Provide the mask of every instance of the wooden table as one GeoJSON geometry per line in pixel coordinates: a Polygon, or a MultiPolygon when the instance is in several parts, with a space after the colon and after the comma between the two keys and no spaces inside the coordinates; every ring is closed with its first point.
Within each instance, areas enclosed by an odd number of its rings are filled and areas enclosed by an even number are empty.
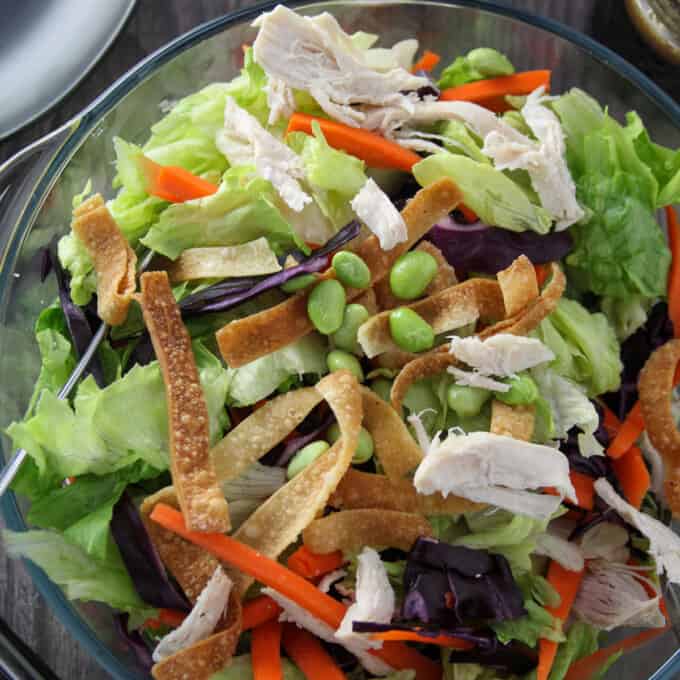
{"type": "MultiPolygon", "coordinates": [[[[115,80],[144,57],[178,35],[203,22],[233,10],[256,4],[248,0],[138,0],[138,5],[111,49],[79,86],[54,109],[26,128],[0,143],[0,162],[24,146],[72,117],[115,80]]],[[[67,633],[36,591],[21,565],[9,562],[0,552],[0,614],[21,637],[65,680],[104,678],[106,674],[67,633]]],[[[622,0],[574,0],[560,2],[548,0],[508,0],[507,4],[562,21],[587,33],[621,54],[642,69],[676,99],[680,99],[680,79],[644,45],[633,29],[622,7],[622,0]]]]}

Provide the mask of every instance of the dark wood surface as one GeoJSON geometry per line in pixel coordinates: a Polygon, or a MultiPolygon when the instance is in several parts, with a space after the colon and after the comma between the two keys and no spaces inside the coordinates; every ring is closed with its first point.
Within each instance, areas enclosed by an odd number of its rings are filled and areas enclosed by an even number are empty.
{"type": "MultiPolygon", "coordinates": [[[[73,116],[133,65],[171,39],[203,22],[236,9],[257,4],[247,0],[138,0],[138,4],[113,46],[77,88],[52,110],[27,127],[0,143],[0,162],[73,116]]],[[[36,591],[22,565],[6,561],[0,545],[0,616],[6,619],[15,632],[31,646],[56,672],[63,680],[105,678],[106,674],[67,633],[36,591]]],[[[676,99],[680,99],[680,80],[677,69],[665,64],[650,51],[634,31],[623,8],[623,0],[509,0],[506,4],[562,21],[592,36],[618,52],[643,70],[676,99]]]]}

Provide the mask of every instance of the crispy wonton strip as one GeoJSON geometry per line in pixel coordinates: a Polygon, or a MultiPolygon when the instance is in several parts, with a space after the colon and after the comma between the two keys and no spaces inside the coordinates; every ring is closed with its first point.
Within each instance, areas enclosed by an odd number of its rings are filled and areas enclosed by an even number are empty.
{"type": "Polygon", "coordinates": [[[669,341],[652,353],[641,371],[638,384],[640,403],[646,429],[651,442],[663,457],[665,472],[665,489],[667,498],[674,515],[680,515],[680,435],[671,408],[671,396],[673,389],[675,371],[680,359],[680,339],[674,339],[669,341]]]}
{"type": "Polygon", "coordinates": [[[72,229],[77,237],[85,247],[93,262],[97,278],[98,314],[103,321],[113,326],[122,324],[126,319],[130,303],[136,287],[135,278],[137,258],[106,207],[100,194],[96,194],[84,202],[74,210],[72,229]]]}
{"type": "Polygon", "coordinates": [[[239,245],[224,247],[209,247],[193,248],[183,251],[177,259],[169,265],[167,271],[172,283],[195,279],[215,277],[219,278],[262,275],[274,273],[282,269],[266,239],[262,237],[253,241],[239,245]]]}
{"type": "Polygon", "coordinates": [[[414,471],[422,460],[423,456],[421,449],[410,434],[405,424],[392,407],[369,389],[362,387],[361,392],[363,408],[363,425],[373,438],[376,456],[380,462],[388,478],[395,481],[403,479],[406,475],[414,471]]]}
{"type": "MultiPolygon", "coordinates": [[[[492,310],[501,313],[494,318],[503,318],[502,301],[498,284],[492,280],[472,279],[448,288],[436,294],[411,304],[404,305],[419,314],[433,329],[436,335],[450,331],[477,321],[483,313],[488,318],[489,308],[480,308],[480,301],[485,306],[491,301],[492,310]],[[492,301],[494,292],[499,293],[495,306],[492,301]]],[[[389,323],[390,311],[385,311],[372,317],[358,328],[358,341],[366,355],[370,358],[385,352],[398,349],[391,336],[389,323]]]]}
{"type": "Polygon", "coordinates": [[[342,436],[329,450],[272,495],[241,526],[233,537],[271,558],[275,558],[293,542],[323,508],[349,467],[358,442],[362,419],[362,401],[358,383],[352,374],[344,370],[331,373],[314,386],[328,403],[336,418],[342,436]]]}
{"type": "Polygon", "coordinates": [[[517,314],[538,297],[539,291],[535,269],[528,258],[521,254],[505,269],[497,273],[497,277],[503,296],[506,312],[505,316],[510,317],[517,314]]]}
{"type": "Polygon", "coordinates": [[[408,552],[419,536],[432,536],[432,530],[426,519],[421,514],[379,509],[358,509],[338,512],[312,522],[303,532],[303,540],[306,547],[316,554],[328,554],[337,550],[358,552],[366,545],[383,548],[397,548],[408,552]]]}
{"type": "Polygon", "coordinates": [[[222,623],[218,624],[219,631],[187,648],[179,651],[153,666],[152,673],[155,680],[208,680],[216,673],[226,667],[230,661],[236,649],[242,626],[242,609],[240,595],[232,588],[227,609],[226,618],[222,623]]]}
{"type": "MultiPolygon", "coordinates": [[[[259,313],[231,322],[218,331],[216,335],[221,354],[230,367],[236,368],[288,345],[312,331],[313,327],[307,316],[307,299],[312,289],[306,289],[292,296],[280,304],[259,313]]],[[[371,235],[357,247],[356,252],[367,264],[371,272],[373,285],[387,275],[394,261],[418,240],[440,219],[449,213],[460,201],[461,197],[458,189],[452,181],[444,179],[420,190],[401,212],[408,230],[408,239],[388,252],[381,250],[377,237],[371,235]]],[[[350,288],[347,292],[347,300],[353,300],[361,294],[360,290],[350,288]]],[[[328,278],[334,275],[331,270],[323,275],[328,278]]]]}
{"type": "Polygon", "coordinates": [[[539,297],[516,315],[490,326],[479,333],[480,338],[485,339],[499,333],[508,333],[518,335],[526,335],[537,327],[543,319],[549,315],[555,308],[565,289],[566,279],[560,267],[555,263],[551,263],[550,267],[551,279],[542,291],[539,297]]]}
{"type": "Polygon", "coordinates": [[[533,405],[523,406],[510,406],[496,399],[492,401],[490,432],[494,434],[507,436],[524,441],[530,441],[533,435],[535,420],[535,408],[533,405]]]}
{"type": "Polygon", "coordinates": [[[377,302],[375,290],[373,288],[369,288],[361,295],[354,300],[355,303],[363,305],[366,308],[370,315],[377,314],[379,310],[379,307],[377,302]]]}
{"type": "Polygon", "coordinates": [[[440,493],[429,495],[418,494],[411,480],[405,479],[393,481],[384,475],[363,472],[350,467],[329,501],[330,506],[340,509],[348,510],[373,508],[387,510],[396,510],[409,513],[416,513],[424,515],[458,514],[484,509],[484,505],[457,496],[449,495],[445,497],[440,493]]]}
{"type": "Polygon", "coordinates": [[[291,391],[272,399],[241,422],[224,437],[210,452],[217,477],[220,483],[239,477],[248,468],[278,444],[300,424],[313,408],[324,399],[317,389],[311,387],[291,391]]]}
{"type": "Polygon", "coordinates": [[[141,276],[141,294],[139,298],[144,318],[162,373],[166,391],[170,440],[170,464],[173,482],[186,523],[193,531],[227,532],[230,527],[227,503],[219,486],[209,452],[209,421],[207,408],[192,349],[189,335],[183,323],[165,272],[147,272],[141,276]]]}

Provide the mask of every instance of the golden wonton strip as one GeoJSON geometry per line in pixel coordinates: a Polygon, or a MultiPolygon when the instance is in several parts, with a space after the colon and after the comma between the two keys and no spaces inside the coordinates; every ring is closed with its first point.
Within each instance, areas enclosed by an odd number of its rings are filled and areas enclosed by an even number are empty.
{"type": "Polygon", "coordinates": [[[564,291],[566,284],[565,276],[559,266],[555,263],[551,263],[551,279],[542,291],[539,297],[516,315],[488,327],[479,333],[480,338],[485,339],[499,333],[508,333],[518,335],[526,335],[537,327],[543,319],[547,317],[555,308],[564,291]]]}
{"type": "Polygon", "coordinates": [[[485,505],[473,502],[463,498],[450,495],[445,497],[440,493],[429,495],[418,494],[411,480],[403,479],[393,481],[384,475],[363,472],[350,467],[328,503],[335,508],[346,510],[371,508],[423,514],[421,515],[459,514],[483,509],[485,505]]]}
{"type": "Polygon", "coordinates": [[[403,421],[391,406],[369,389],[362,387],[361,392],[363,408],[363,425],[373,438],[375,449],[375,454],[383,468],[388,478],[395,481],[403,479],[406,475],[414,471],[422,460],[423,454],[420,448],[411,435],[403,421]]]}
{"type": "Polygon", "coordinates": [[[106,207],[101,196],[96,194],[81,204],[74,212],[72,227],[74,233],[84,246],[92,259],[97,278],[98,314],[103,321],[113,326],[122,324],[126,318],[131,300],[136,287],[135,280],[137,258],[106,207]]]}
{"type": "Polygon", "coordinates": [[[680,339],[674,339],[669,341],[652,353],[641,371],[638,384],[640,404],[645,425],[650,441],[663,457],[665,470],[665,491],[670,508],[676,516],[680,516],[680,436],[671,407],[671,397],[673,389],[675,371],[680,360],[680,339]]]}
{"type": "MultiPolygon", "coordinates": [[[[471,279],[416,302],[403,305],[419,314],[433,329],[436,334],[454,330],[475,322],[484,314],[488,318],[489,310],[500,312],[496,318],[502,318],[500,288],[495,281],[481,279],[471,279]],[[491,302],[496,291],[498,295],[495,305],[491,302]],[[480,310],[480,301],[487,306],[480,310]]],[[[358,330],[358,340],[363,350],[369,358],[376,356],[384,352],[398,349],[391,336],[389,323],[390,311],[384,311],[366,321],[358,330]]]]}
{"type": "Polygon", "coordinates": [[[539,291],[535,269],[527,256],[521,255],[513,261],[511,265],[497,274],[497,278],[502,292],[507,318],[517,314],[538,297],[539,291]]]}
{"type": "Polygon", "coordinates": [[[363,305],[366,308],[370,315],[377,314],[379,311],[379,307],[377,302],[376,293],[373,288],[369,288],[361,295],[354,300],[355,303],[363,305]]]}
{"type": "MultiPolygon", "coordinates": [[[[230,367],[237,368],[264,355],[271,353],[288,345],[312,331],[313,327],[307,316],[307,300],[312,287],[290,297],[283,302],[269,309],[228,324],[218,331],[216,335],[221,354],[230,367]]],[[[356,252],[367,264],[371,272],[373,285],[387,275],[394,261],[418,240],[440,219],[449,213],[461,200],[460,192],[452,181],[443,179],[421,190],[411,199],[402,212],[408,233],[407,241],[386,252],[380,248],[377,237],[370,236],[357,246],[356,252]]],[[[362,291],[350,288],[347,292],[347,299],[351,301],[360,296],[362,291]]],[[[327,278],[333,276],[332,268],[322,276],[327,278]]]]}
{"type": "MultiPolygon", "coordinates": [[[[272,495],[241,526],[233,537],[275,560],[300,534],[324,507],[350,465],[358,440],[362,419],[362,401],[358,383],[352,374],[345,370],[332,373],[321,380],[315,387],[326,400],[335,416],[342,436],[329,450],[272,495]]],[[[244,579],[244,588],[249,584],[250,579],[244,579]]]]}
{"type": "Polygon", "coordinates": [[[220,483],[239,477],[253,464],[278,444],[297,427],[313,408],[321,402],[323,398],[317,389],[311,387],[291,391],[270,400],[231,430],[210,452],[217,477],[220,483]]]}
{"type": "Polygon", "coordinates": [[[496,399],[492,401],[490,432],[494,434],[507,436],[524,441],[530,441],[533,435],[535,420],[535,408],[533,405],[523,406],[510,406],[496,399]]]}
{"type": "Polygon", "coordinates": [[[410,550],[419,536],[432,536],[432,529],[426,519],[421,514],[379,509],[359,509],[337,512],[312,522],[303,532],[303,540],[306,547],[313,552],[319,554],[327,554],[339,550],[353,552],[358,552],[365,546],[385,548],[396,548],[406,551],[410,550]]]}
{"type": "Polygon", "coordinates": [[[152,675],[155,680],[210,680],[214,674],[224,669],[229,663],[236,649],[242,626],[242,608],[239,594],[233,587],[229,599],[225,620],[218,625],[218,631],[211,636],[173,654],[153,666],[152,675]]]}
{"type": "Polygon", "coordinates": [[[188,333],[183,323],[165,272],[147,272],[141,276],[141,294],[139,298],[144,318],[162,373],[166,391],[170,445],[170,464],[173,482],[187,526],[196,531],[226,532],[230,529],[228,507],[217,480],[209,452],[209,416],[188,333]]]}

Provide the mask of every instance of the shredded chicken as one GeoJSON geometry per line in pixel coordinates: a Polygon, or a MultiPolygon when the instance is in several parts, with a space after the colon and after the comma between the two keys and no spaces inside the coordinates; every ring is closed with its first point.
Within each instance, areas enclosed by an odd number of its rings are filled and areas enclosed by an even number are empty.
{"type": "Polygon", "coordinates": [[[408,236],[407,228],[403,218],[392,202],[372,178],[369,178],[351,202],[351,206],[357,215],[373,234],[377,236],[382,250],[389,251],[397,245],[407,240],[408,236]]]}
{"type": "Polygon", "coordinates": [[[454,376],[456,385],[475,387],[492,391],[504,393],[510,390],[510,385],[496,380],[480,373],[476,371],[466,371],[456,367],[452,366],[447,369],[447,372],[454,376]]]}
{"type": "Polygon", "coordinates": [[[571,571],[580,572],[584,566],[584,557],[582,552],[578,545],[550,532],[537,535],[535,553],[549,557],[566,569],[571,571]]]}

